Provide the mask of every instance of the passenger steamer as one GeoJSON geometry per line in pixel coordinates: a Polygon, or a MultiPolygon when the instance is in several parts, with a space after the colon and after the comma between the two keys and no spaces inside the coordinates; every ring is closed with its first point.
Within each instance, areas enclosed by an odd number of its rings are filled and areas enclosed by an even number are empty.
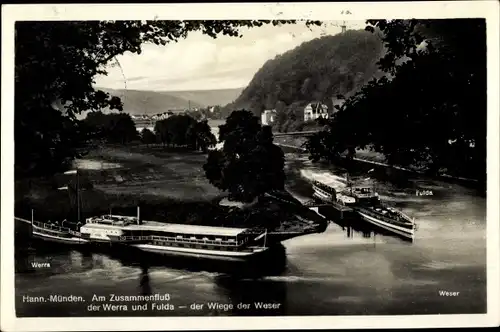
{"type": "Polygon", "coordinates": [[[139,217],[123,216],[110,214],[86,219],[86,223],[76,230],[67,227],[32,221],[32,232],[33,236],[47,240],[56,242],[80,244],[108,244],[112,246],[123,246],[157,254],[171,254],[185,256],[231,260],[243,260],[264,252],[269,248],[266,246],[267,230],[263,229],[235,228],[164,223],[152,221],[142,221],[139,217]]]}
{"type": "Polygon", "coordinates": [[[131,217],[115,215],[107,215],[99,217],[88,218],[85,225],[81,228],[82,237],[88,241],[125,244],[143,251],[162,254],[175,254],[185,256],[231,259],[244,259],[263,252],[267,250],[266,244],[267,230],[193,225],[166,223],[151,221],[143,221],[138,217],[131,217]]]}
{"type": "Polygon", "coordinates": [[[318,181],[313,181],[314,197],[328,204],[338,204],[351,207],[363,220],[381,228],[394,233],[402,237],[413,241],[416,228],[414,220],[402,212],[390,207],[384,206],[380,200],[378,193],[368,186],[353,186],[351,181],[348,178],[348,187],[341,190],[334,188],[334,187],[318,181]]]}
{"type": "MultiPolygon", "coordinates": [[[[84,225],[80,223],[80,215],[79,174],[78,170],[71,170],[64,173],[71,175],[76,175],[76,186],[78,221],[76,225],[63,220],[61,224],[48,222],[44,223],[35,221],[32,212],[31,229],[34,237],[54,242],[83,245],[108,244],[112,246],[123,246],[153,253],[238,260],[247,259],[268,250],[267,241],[267,229],[247,228],[234,228],[166,223],[140,220],[139,207],[136,216],[105,215],[86,219],[84,225]]],[[[60,190],[67,190],[69,187],[61,187],[60,190]]],[[[20,219],[25,222],[29,220],[20,219]]]]}

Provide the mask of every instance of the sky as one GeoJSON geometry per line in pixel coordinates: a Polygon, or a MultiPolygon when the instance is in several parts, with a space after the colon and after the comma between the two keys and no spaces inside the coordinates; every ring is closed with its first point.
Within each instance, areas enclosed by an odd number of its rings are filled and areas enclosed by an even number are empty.
{"type": "MultiPolygon", "coordinates": [[[[276,26],[267,25],[258,28],[242,29],[243,37],[239,38],[225,36],[221,36],[215,39],[197,32],[189,34],[187,38],[165,46],[159,46],[152,44],[144,44],[141,55],[129,53],[116,57],[116,61],[108,66],[108,76],[99,76],[95,78],[96,86],[115,89],[166,91],[206,90],[238,88],[246,86],[257,71],[267,60],[294,48],[304,42],[326,35],[334,35],[340,32],[342,21],[325,21],[321,27],[307,27],[303,24],[276,26]]],[[[364,29],[364,21],[347,21],[346,25],[348,29],[364,29]]]]}

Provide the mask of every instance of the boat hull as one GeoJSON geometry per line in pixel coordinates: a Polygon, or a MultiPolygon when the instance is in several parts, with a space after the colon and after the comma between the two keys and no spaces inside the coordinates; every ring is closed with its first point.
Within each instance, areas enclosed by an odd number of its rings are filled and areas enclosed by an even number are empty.
{"type": "Polygon", "coordinates": [[[394,233],[405,238],[414,241],[414,228],[409,228],[411,229],[406,228],[396,225],[390,223],[382,220],[374,216],[369,215],[361,210],[357,210],[358,214],[360,215],[363,220],[381,228],[394,233]]]}
{"type": "Polygon", "coordinates": [[[162,246],[147,244],[132,244],[131,246],[145,252],[163,255],[191,257],[211,259],[237,261],[244,261],[266,252],[268,249],[267,247],[258,249],[251,251],[233,251],[211,250],[191,248],[184,248],[169,246],[162,246]]]}
{"type": "Polygon", "coordinates": [[[32,231],[32,236],[35,238],[56,243],[74,245],[85,245],[89,242],[81,238],[75,237],[68,237],[52,235],[42,233],[38,232],[35,230],[32,231]]]}

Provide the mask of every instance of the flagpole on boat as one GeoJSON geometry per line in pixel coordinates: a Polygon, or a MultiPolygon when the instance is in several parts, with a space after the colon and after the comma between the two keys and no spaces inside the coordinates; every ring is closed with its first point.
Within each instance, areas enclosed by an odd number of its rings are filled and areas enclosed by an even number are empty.
{"type": "Polygon", "coordinates": [[[77,222],[80,222],[80,194],[79,189],[80,191],[79,178],[79,173],[77,168],[76,172],[77,184],[77,218],[77,222]]]}

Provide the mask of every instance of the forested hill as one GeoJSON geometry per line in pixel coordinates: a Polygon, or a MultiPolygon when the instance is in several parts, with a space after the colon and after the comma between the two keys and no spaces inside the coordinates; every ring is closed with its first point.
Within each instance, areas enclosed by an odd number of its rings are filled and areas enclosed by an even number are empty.
{"type": "Polygon", "coordinates": [[[332,99],[339,94],[347,96],[353,93],[374,76],[381,74],[378,70],[376,63],[383,54],[384,49],[379,36],[363,30],[353,30],[332,36],[326,36],[306,42],[297,47],[266,62],[257,72],[249,84],[235,101],[224,108],[229,111],[236,109],[246,108],[258,114],[264,109],[270,109],[275,108],[279,110],[282,106],[313,101],[322,101],[332,108],[333,104],[332,99]]]}

